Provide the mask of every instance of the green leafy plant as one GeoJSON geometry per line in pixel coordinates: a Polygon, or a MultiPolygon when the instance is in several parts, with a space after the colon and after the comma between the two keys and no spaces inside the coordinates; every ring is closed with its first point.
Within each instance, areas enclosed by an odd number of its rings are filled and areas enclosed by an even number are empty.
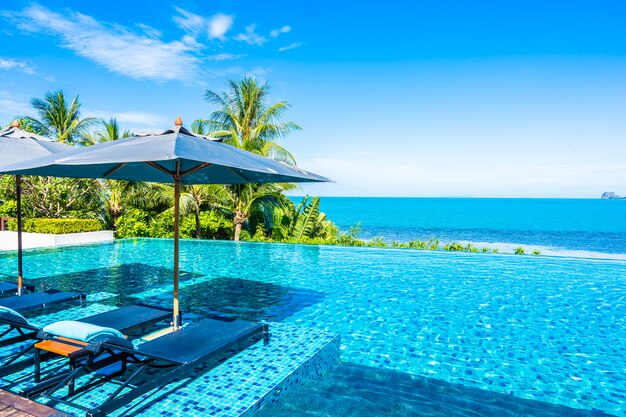
{"type": "Polygon", "coordinates": [[[514,252],[514,254],[522,255],[525,254],[525,251],[523,247],[517,247],[514,252]]]}
{"type": "Polygon", "coordinates": [[[17,205],[16,201],[12,200],[8,200],[3,203],[0,207],[0,217],[13,217],[17,216],[17,205]]]}
{"type": "Polygon", "coordinates": [[[374,247],[389,247],[389,246],[382,237],[375,237],[367,242],[367,246],[374,247]]]}
{"type": "Polygon", "coordinates": [[[318,238],[324,240],[330,241],[334,240],[337,233],[337,227],[325,217],[327,216],[319,210],[320,205],[320,201],[319,197],[313,197],[309,200],[309,196],[305,196],[295,209],[293,205],[284,205],[281,207],[275,207],[273,211],[271,238],[276,241],[312,239],[318,238]]]}
{"type": "MultiPolygon", "coordinates": [[[[63,234],[89,232],[102,230],[102,226],[99,221],[92,219],[58,219],[37,218],[33,219],[23,219],[23,231],[31,233],[58,234],[63,234]]],[[[8,228],[13,231],[17,230],[17,220],[13,219],[8,222],[8,228]]]]}
{"type": "Polygon", "coordinates": [[[443,249],[449,251],[463,251],[465,247],[460,243],[455,242],[451,242],[444,245],[443,249]]]}
{"type": "Polygon", "coordinates": [[[537,250],[535,250],[531,253],[534,255],[540,255],[541,253],[541,251],[537,250]]]}

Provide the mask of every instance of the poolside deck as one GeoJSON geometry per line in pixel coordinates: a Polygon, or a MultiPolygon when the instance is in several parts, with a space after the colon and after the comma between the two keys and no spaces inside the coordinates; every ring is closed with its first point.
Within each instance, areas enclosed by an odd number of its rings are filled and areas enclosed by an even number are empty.
{"type": "Polygon", "coordinates": [[[0,416],[15,417],[65,417],[70,415],[30,400],[29,400],[8,392],[0,390],[0,416]]]}

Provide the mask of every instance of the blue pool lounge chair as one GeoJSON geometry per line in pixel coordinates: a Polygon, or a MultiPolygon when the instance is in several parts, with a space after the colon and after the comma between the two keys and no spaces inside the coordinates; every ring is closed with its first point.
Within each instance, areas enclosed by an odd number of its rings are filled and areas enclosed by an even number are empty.
{"type": "MultiPolygon", "coordinates": [[[[228,349],[251,339],[262,337],[265,343],[269,342],[269,325],[221,317],[216,317],[191,323],[176,331],[171,332],[135,347],[131,341],[113,336],[101,336],[91,340],[84,349],[89,352],[82,360],[74,363],[71,371],[62,371],[21,392],[23,396],[30,398],[40,395],[51,400],[85,411],[88,417],[104,416],[120,408],[153,389],[162,387],[187,373],[216,355],[222,354],[228,349]],[[104,402],[93,408],[89,408],[72,401],[74,393],[80,394],[116,377],[121,374],[125,376],[117,383],[121,385],[104,402]],[[97,375],[98,381],[90,381],[84,386],[74,389],[75,380],[87,375],[96,376],[98,371],[115,364],[121,364],[119,372],[106,375],[97,375]],[[62,397],[54,396],[55,392],[68,386],[67,394],[62,397]],[[152,368],[163,368],[160,373],[148,372],[152,368]],[[127,375],[127,365],[133,365],[127,375]]],[[[62,343],[67,339],[55,339],[62,343]]]]}
{"type": "Polygon", "coordinates": [[[67,292],[56,290],[46,290],[48,291],[35,292],[19,296],[16,296],[0,299],[0,306],[8,308],[15,311],[21,312],[44,308],[57,304],[73,301],[78,301],[82,303],[86,300],[86,295],[81,293],[67,292]]]}
{"type": "MultiPolygon", "coordinates": [[[[160,322],[169,318],[168,314],[172,315],[172,310],[160,307],[141,304],[134,304],[83,318],[76,321],[103,327],[108,327],[116,329],[123,333],[160,322]]],[[[19,313],[13,310],[0,306],[0,326],[5,325],[9,327],[0,333],[0,347],[11,345],[26,340],[33,339],[37,339],[37,333],[42,329],[30,322],[19,313]],[[13,332],[18,333],[10,338],[2,338],[13,332]]]]}
{"type": "MultiPolygon", "coordinates": [[[[172,310],[160,307],[141,304],[136,304],[119,308],[80,319],[78,323],[86,323],[96,326],[115,329],[119,332],[124,333],[171,319],[172,310]]],[[[18,334],[12,337],[0,340],[0,347],[7,346],[27,340],[37,340],[41,329],[16,312],[0,308],[0,324],[9,326],[0,336],[5,336],[14,331],[18,334]]],[[[32,359],[16,362],[34,349],[32,344],[17,352],[3,359],[0,368],[0,376],[8,375],[34,363],[32,359]]]]}
{"type": "MultiPolygon", "coordinates": [[[[0,295],[16,295],[18,287],[17,284],[10,282],[0,281],[0,295]]],[[[23,288],[28,292],[33,292],[34,290],[34,286],[30,285],[25,285],[23,288]]]]}

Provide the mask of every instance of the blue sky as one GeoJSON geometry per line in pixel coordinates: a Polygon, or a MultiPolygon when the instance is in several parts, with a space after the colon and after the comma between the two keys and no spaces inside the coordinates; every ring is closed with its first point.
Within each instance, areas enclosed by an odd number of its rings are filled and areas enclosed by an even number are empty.
{"type": "Polygon", "coordinates": [[[322,195],[386,196],[569,197],[598,197],[604,190],[626,194],[626,4],[619,1],[570,2],[404,1],[366,2],[140,1],[77,2],[4,0],[0,8],[0,123],[5,124],[16,114],[30,114],[29,99],[60,88],[70,97],[79,93],[85,115],[117,118],[123,126],[137,131],[165,129],[179,114],[188,125],[194,119],[208,116],[212,109],[203,99],[205,89],[221,90],[226,79],[252,75],[272,83],[272,100],[287,100],[292,106],[286,117],[304,128],[281,142],[295,155],[301,167],[335,178],[337,183],[302,187],[304,192],[322,195]]]}

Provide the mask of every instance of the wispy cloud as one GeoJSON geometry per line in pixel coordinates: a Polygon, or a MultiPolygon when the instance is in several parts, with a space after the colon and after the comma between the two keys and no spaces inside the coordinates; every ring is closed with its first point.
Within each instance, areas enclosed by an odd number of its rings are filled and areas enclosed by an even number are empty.
{"type": "Polygon", "coordinates": [[[234,17],[230,15],[219,13],[209,17],[205,17],[188,11],[178,7],[175,8],[179,15],[173,17],[174,22],[182,29],[188,33],[197,36],[205,36],[211,39],[217,39],[224,40],[226,34],[233,25],[234,17]]]}
{"type": "Polygon", "coordinates": [[[244,54],[221,53],[218,54],[212,55],[207,57],[207,59],[211,61],[215,61],[220,62],[218,61],[232,60],[247,56],[244,54]]]}
{"type": "Polygon", "coordinates": [[[22,60],[18,60],[10,58],[4,58],[0,57],[0,70],[16,70],[26,74],[34,74],[35,72],[34,68],[29,62],[22,60]]]}
{"type": "Polygon", "coordinates": [[[279,47],[278,51],[282,52],[297,48],[305,44],[302,42],[295,42],[280,48],[279,47]]]}
{"type": "Polygon", "coordinates": [[[189,37],[178,41],[165,42],[157,37],[158,33],[153,31],[147,35],[145,26],[142,34],[119,25],[99,22],[91,17],[71,10],[62,15],[37,4],[33,4],[20,12],[4,13],[5,17],[10,17],[21,30],[36,33],[59,37],[63,48],[69,49],[111,71],[137,79],[150,79],[160,81],[176,80],[189,81],[194,80],[200,72],[198,51],[202,46],[189,37]]]}
{"type": "Polygon", "coordinates": [[[256,28],[256,24],[250,24],[245,29],[245,33],[241,33],[234,37],[235,40],[245,42],[250,45],[261,46],[268,41],[265,37],[260,35],[255,32],[256,28]]]}
{"type": "Polygon", "coordinates": [[[33,113],[33,111],[27,99],[22,100],[15,97],[15,95],[5,91],[0,91],[0,115],[4,115],[6,117],[13,117],[19,115],[29,115],[33,113]]]}
{"type": "Polygon", "coordinates": [[[159,38],[162,36],[162,32],[157,29],[145,24],[141,23],[136,23],[136,26],[142,30],[147,36],[154,38],[159,38]]]}
{"type": "Polygon", "coordinates": [[[274,29],[270,32],[270,36],[274,38],[277,37],[282,34],[287,33],[291,31],[291,26],[285,25],[280,28],[276,29],[274,29]]]}

